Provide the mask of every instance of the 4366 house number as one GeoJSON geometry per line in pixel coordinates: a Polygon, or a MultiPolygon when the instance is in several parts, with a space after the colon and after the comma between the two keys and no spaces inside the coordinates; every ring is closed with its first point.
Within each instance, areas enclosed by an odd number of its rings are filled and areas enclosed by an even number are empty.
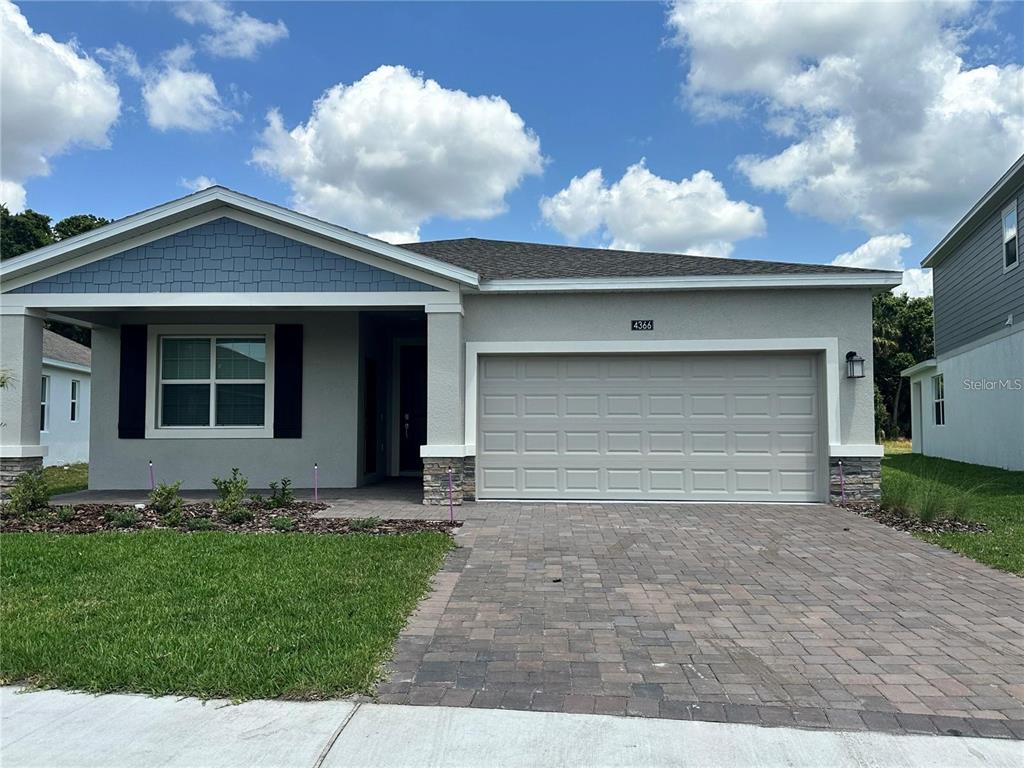
{"type": "Polygon", "coordinates": [[[654,322],[651,318],[646,320],[631,320],[631,331],[650,331],[654,330],[654,322]]]}

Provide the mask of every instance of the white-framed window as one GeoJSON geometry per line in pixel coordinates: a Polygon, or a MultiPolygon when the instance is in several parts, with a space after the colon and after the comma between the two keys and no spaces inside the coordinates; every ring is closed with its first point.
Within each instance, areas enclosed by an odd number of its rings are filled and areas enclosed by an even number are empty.
{"type": "Polygon", "coordinates": [[[1003,252],[1004,272],[1016,268],[1019,263],[1017,208],[1017,201],[1013,200],[1002,212],[1003,252]]]}
{"type": "Polygon", "coordinates": [[[80,390],[80,381],[76,379],[71,379],[70,396],[70,422],[78,422],[80,390]]]}
{"type": "Polygon", "coordinates": [[[934,420],[934,425],[945,425],[944,388],[944,383],[943,374],[932,377],[934,420]]]}
{"type": "Polygon", "coordinates": [[[150,326],[148,377],[150,385],[147,397],[147,437],[272,437],[273,392],[272,383],[273,359],[273,339],[272,326],[150,326]]]}
{"type": "Polygon", "coordinates": [[[48,431],[49,424],[48,419],[49,413],[48,404],[50,396],[50,376],[44,374],[41,378],[40,407],[40,431],[48,431]]]}

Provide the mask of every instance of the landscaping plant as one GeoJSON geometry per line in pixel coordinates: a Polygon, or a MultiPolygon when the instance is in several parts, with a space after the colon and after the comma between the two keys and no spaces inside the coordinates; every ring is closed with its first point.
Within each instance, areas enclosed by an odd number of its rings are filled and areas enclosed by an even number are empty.
{"type": "Polygon", "coordinates": [[[65,523],[70,522],[75,516],[75,509],[71,506],[63,506],[58,509],[57,516],[59,521],[65,523]]]}
{"type": "Polygon", "coordinates": [[[214,527],[212,520],[208,517],[192,517],[186,520],[186,529],[190,531],[207,531],[213,529],[214,527]]]}
{"type": "Polygon", "coordinates": [[[219,514],[227,517],[243,509],[243,504],[248,491],[248,479],[240,473],[239,468],[233,468],[230,478],[212,478],[212,483],[218,491],[218,499],[214,501],[214,506],[219,514]]]}
{"type": "Polygon", "coordinates": [[[112,526],[118,528],[129,528],[134,526],[140,521],[140,517],[138,513],[131,509],[110,508],[104,512],[104,516],[107,522],[112,526]]]}
{"type": "Polygon", "coordinates": [[[294,494],[291,488],[292,481],[287,477],[283,477],[279,484],[273,481],[268,484],[271,492],[269,501],[271,508],[275,509],[288,508],[294,501],[294,494]]]}
{"type": "Polygon", "coordinates": [[[295,526],[295,522],[293,518],[286,516],[279,517],[274,517],[271,521],[271,527],[275,530],[282,532],[288,532],[294,530],[295,526]]]}
{"type": "Polygon", "coordinates": [[[42,469],[37,469],[25,473],[19,476],[9,492],[9,498],[6,505],[13,513],[20,515],[27,515],[47,507],[51,495],[42,469]]]}
{"type": "Polygon", "coordinates": [[[371,517],[359,518],[354,518],[349,521],[349,528],[353,531],[364,531],[371,530],[381,524],[382,520],[378,517],[372,516],[371,517]]]}
{"type": "Polygon", "coordinates": [[[150,506],[164,517],[178,512],[179,520],[183,501],[180,492],[181,481],[177,481],[173,483],[160,483],[150,492],[150,506]]]}

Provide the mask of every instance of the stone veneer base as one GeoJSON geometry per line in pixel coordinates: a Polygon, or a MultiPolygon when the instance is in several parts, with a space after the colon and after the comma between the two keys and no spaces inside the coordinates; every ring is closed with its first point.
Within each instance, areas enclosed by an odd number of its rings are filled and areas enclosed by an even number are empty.
{"type": "Polygon", "coordinates": [[[850,501],[862,501],[879,502],[881,498],[881,457],[834,457],[829,459],[829,497],[832,504],[840,504],[843,500],[850,501]]]}
{"type": "Polygon", "coordinates": [[[22,474],[42,467],[42,457],[4,457],[0,458],[0,492],[10,488],[22,474]]]}
{"type": "Polygon", "coordinates": [[[475,479],[475,457],[441,457],[423,458],[423,504],[428,505],[446,505],[449,501],[449,489],[448,468],[452,468],[451,479],[451,500],[454,505],[460,505],[465,501],[474,501],[476,488],[475,479]]]}

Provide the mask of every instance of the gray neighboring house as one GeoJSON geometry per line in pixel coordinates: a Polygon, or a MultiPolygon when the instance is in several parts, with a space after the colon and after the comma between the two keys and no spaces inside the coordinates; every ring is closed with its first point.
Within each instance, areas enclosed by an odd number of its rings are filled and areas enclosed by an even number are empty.
{"type": "Polygon", "coordinates": [[[42,463],[48,466],[87,462],[89,457],[89,435],[91,351],[88,347],[44,328],[42,340],[42,357],[39,413],[41,440],[47,451],[42,463]]]}
{"type": "Polygon", "coordinates": [[[935,357],[901,372],[910,381],[913,451],[926,455],[1016,470],[1024,470],[1024,268],[1020,263],[1019,225],[1024,215],[1024,159],[1023,155],[922,261],[922,266],[933,269],[935,357]]]}
{"type": "MultiPolygon", "coordinates": [[[[288,475],[298,488],[311,486],[315,464],[321,487],[354,487],[401,475],[422,476],[425,502],[445,502],[450,468],[455,499],[824,501],[839,495],[877,494],[881,447],[875,443],[872,373],[872,295],[899,284],[899,273],[826,266],[645,253],[469,239],[396,246],[224,188],[213,187],[0,264],[3,320],[2,364],[30,383],[39,380],[43,318],[56,317],[92,328],[93,358],[89,483],[94,490],[147,488],[149,460],[160,479],[199,489],[238,466],[256,487],[288,475]]],[[[39,431],[38,391],[28,386],[3,393],[3,463],[10,472],[37,464],[44,450],[39,431]]]]}

